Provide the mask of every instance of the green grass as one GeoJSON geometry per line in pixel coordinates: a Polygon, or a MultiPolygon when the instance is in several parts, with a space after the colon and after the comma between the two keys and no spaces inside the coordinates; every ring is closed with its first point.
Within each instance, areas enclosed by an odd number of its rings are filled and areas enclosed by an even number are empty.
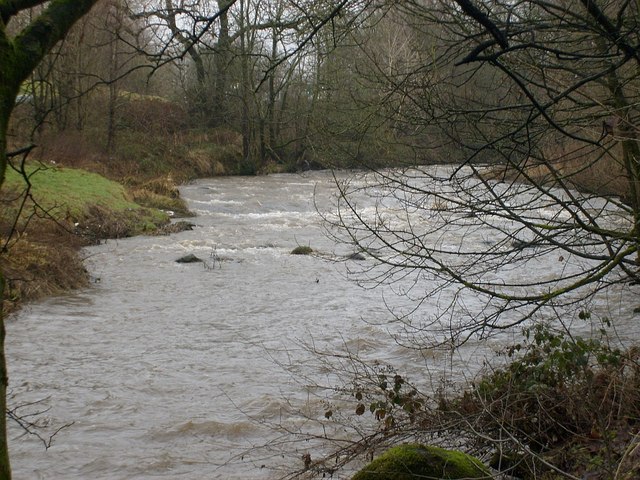
{"type": "Polygon", "coordinates": [[[0,252],[2,257],[1,267],[7,281],[3,305],[6,311],[17,308],[24,302],[47,295],[60,293],[87,284],[87,274],[77,253],[80,247],[107,238],[120,238],[138,234],[153,233],[170,220],[165,213],[153,208],[144,208],[130,200],[124,187],[99,175],[78,169],[49,166],[33,163],[25,170],[32,187],[30,191],[33,201],[28,198],[24,203],[27,182],[20,174],[12,170],[8,171],[5,183],[0,190],[0,239],[8,248],[8,252],[0,252]],[[20,215],[15,221],[21,206],[20,215]]]}
{"type": "MultiPolygon", "coordinates": [[[[88,172],[80,169],[64,168],[36,164],[28,166],[26,170],[31,185],[31,193],[32,197],[39,207],[58,220],[69,219],[79,221],[91,214],[91,209],[95,207],[120,215],[125,214],[133,218],[145,226],[140,230],[149,230],[149,223],[158,225],[166,222],[168,218],[164,213],[154,209],[145,209],[128,198],[124,187],[97,174],[88,172]]],[[[3,189],[18,192],[24,191],[26,187],[25,179],[18,173],[9,168],[3,189]]]]}
{"type": "MultiPolygon", "coordinates": [[[[77,216],[82,216],[90,205],[98,205],[115,211],[140,208],[139,206],[127,199],[123,187],[96,174],[79,169],[31,166],[27,168],[28,177],[32,187],[31,193],[35,201],[46,209],[63,210],[77,216]]],[[[12,169],[8,169],[5,186],[19,192],[27,186],[23,177],[12,169]]]]}

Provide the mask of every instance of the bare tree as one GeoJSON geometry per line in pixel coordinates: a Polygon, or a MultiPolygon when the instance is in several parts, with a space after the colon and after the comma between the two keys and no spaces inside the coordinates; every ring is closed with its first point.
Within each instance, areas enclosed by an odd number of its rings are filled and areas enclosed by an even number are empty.
{"type": "Polygon", "coordinates": [[[369,2],[350,2],[345,0],[337,3],[327,2],[304,3],[283,1],[275,2],[252,1],[218,2],[213,9],[208,3],[167,1],[161,4],[148,4],[137,16],[147,19],[148,29],[154,32],[157,40],[146,52],[160,62],[171,62],[184,56],[188,58],[187,71],[192,71],[193,87],[187,96],[198,114],[195,121],[198,126],[231,128],[242,132],[244,165],[240,169],[246,173],[260,171],[269,163],[295,163],[294,156],[301,150],[298,125],[300,117],[309,117],[308,109],[315,104],[298,94],[298,103],[291,102],[289,90],[294,78],[301,83],[304,78],[308,85],[313,76],[305,75],[304,70],[309,67],[308,57],[317,47],[317,39],[325,29],[335,45],[349,31],[353,29],[361,13],[369,8],[369,2]]]}
{"type": "Polygon", "coordinates": [[[397,316],[422,334],[421,341],[459,343],[474,334],[482,335],[520,325],[524,320],[552,315],[576,316],[595,295],[612,287],[629,288],[638,282],[639,205],[638,196],[638,44],[638,6],[629,2],[459,2],[406,2],[396,10],[413,32],[414,56],[396,68],[370,54],[369,70],[375,70],[380,87],[388,92],[373,118],[391,120],[418,135],[397,131],[391,140],[411,146],[419,163],[430,160],[456,160],[454,167],[437,169],[417,167],[403,171],[381,171],[370,174],[367,185],[342,183],[337,216],[330,221],[339,239],[354,244],[377,260],[376,265],[361,273],[361,280],[398,286],[398,293],[413,298],[416,304],[431,307],[427,314],[418,307],[412,316],[400,311],[397,316]],[[366,196],[377,205],[374,213],[361,210],[359,197],[366,196]],[[545,270],[532,273],[532,262],[546,262],[545,270]]]}

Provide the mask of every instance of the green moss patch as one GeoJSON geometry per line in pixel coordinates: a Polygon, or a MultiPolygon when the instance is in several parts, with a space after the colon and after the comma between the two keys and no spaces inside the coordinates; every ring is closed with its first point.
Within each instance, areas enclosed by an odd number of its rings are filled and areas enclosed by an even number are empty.
{"type": "MultiPolygon", "coordinates": [[[[35,165],[28,168],[26,173],[32,186],[32,195],[35,201],[45,209],[57,213],[56,217],[63,213],[81,217],[91,205],[99,205],[116,210],[135,209],[138,205],[126,199],[124,187],[99,175],[78,169],[47,167],[35,165]]],[[[26,187],[26,183],[23,177],[10,168],[7,172],[6,187],[20,191],[26,187]]]]}
{"type": "Polygon", "coordinates": [[[478,459],[459,451],[447,450],[437,447],[418,444],[406,444],[391,448],[357,473],[352,480],[413,480],[421,478],[454,480],[459,479],[487,479],[492,478],[490,472],[478,459]]]}

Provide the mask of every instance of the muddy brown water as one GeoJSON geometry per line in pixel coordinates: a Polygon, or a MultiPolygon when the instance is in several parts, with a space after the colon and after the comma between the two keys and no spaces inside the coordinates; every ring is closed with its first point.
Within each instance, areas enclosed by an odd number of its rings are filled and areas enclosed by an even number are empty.
{"type": "MultiPolygon", "coordinates": [[[[355,260],[337,261],[354,252],[324,235],[317,210],[328,209],[335,187],[331,173],[317,172],[307,174],[207,179],[182,187],[182,193],[196,215],[196,229],[165,237],[140,237],[109,242],[86,249],[86,264],[95,282],[90,288],[30,305],[8,322],[7,348],[13,405],[39,402],[22,410],[23,414],[46,410],[38,418],[49,423],[45,435],[64,425],[48,450],[14,424],[10,424],[10,447],[15,479],[132,479],[279,478],[311,447],[286,436],[277,424],[296,431],[313,430],[323,423],[328,394],[313,385],[338,385],[340,380],[329,366],[308,350],[311,344],[318,350],[355,353],[381,364],[391,364],[425,382],[424,366],[429,366],[429,379],[444,375],[457,380],[473,373],[496,345],[470,344],[454,356],[405,350],[389,335],[396,328],[388,323],[390,302],[404,300],[382,295],[379,289],[362,289],[349,277],[355,260]],[[205,260],[204,264],[178,264],[174,260],[190,252],[205,260]],[[297,245],[310,245],[320,254],[313,256],[289,255],[297,245]],[[294,412],[303,412],[312,422],[294,412]],[[272,448],[254,449],[267,444],[272,448]]],[[[616,296],[611,302],[626,319],[621,328],[632,338],[639,333],[630,312],[633,306],[616,296]]],[[[546,273],[549,267],[541,261],[530,268],[546,273]]]]}

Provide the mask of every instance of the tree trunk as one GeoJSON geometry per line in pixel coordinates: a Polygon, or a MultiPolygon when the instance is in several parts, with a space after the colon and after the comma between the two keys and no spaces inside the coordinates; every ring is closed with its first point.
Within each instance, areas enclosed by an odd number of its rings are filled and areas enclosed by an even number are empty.
{"type": "MultiPolygon", "coordinates": [[[[48,3],[43,0],[23,1],[0,1],[0,189],[3,186],[8,163],[7,150],[7,135],[9,120],[21,85],[35,69],[56,43],[64,38],[76,21],[89,11],[97,0],[54,0],[48,3]],[[6,25],[11,19],[22,11],[41,4],[47,4],[43,11],[13,38],[7,34],[6,25]]],[[[2,309],[5,283],[0,264],[0,480],[11,480],[11,473],[6,425],[8,375],[5,353],[5,332],[4,313],[2,309]]],[[[3,250],[0,254],[0,262],[3,256],[8,254],[3,250]]]]}
{"type": "MultiPolygon", "coordinates": [[[[612,71],[607,76],[607,84],[611,97],[611,102],[618,117],[618,125],[622,154],[622,160],[627,178],[627,182],[629,190],[626,200],[632,207],[634,223],[633,233],[638,248],[636,262],[640,265],[640,149],[635,126],[630,115],[632,108],[623,89],[623,82],[619,77],[617,71],[612,71]]],[[[606,47],[601,40],[599,46],[602,52],[606,52],[606,47]]]]}
{"type": "Polygon", "coordinates": [[[213,106],[215,113],[210,120],[210,125],[214,127],[227,124],[229,120],[226,97],[228,82],[228,71],[231,54],[230,50],[231,44],[229,25],[228,7],[233,3],[233,0],[218,0],[218,4],[220,13],[219,17],[220,25],[217,44],[215,50],[215,80],[213,96],[213,106]]]}
{"type": "Polygon", "coordinates": [[[11,480],[11,473],[6,426],[7,398],[8,378],[4,344],[5,342],[5,329],[4,314],[2,306],[2,301],[4,297],[4,289],[5,285],[4,276],[0,269],[0,413],[0,480],[11,480]]]}
{"type": "Polygon", "coordinates": [[[211,116],[211,112],[207,95],[207,87],[206,83],[207,77],[203,58],[197,47],[198,39],[194,34],[189,34],[181,29],[176,18],[177,12],[177,7],[174,7],[172,0],[165,0],[165,6],[167,14],[167,24],[172,34],[185,49],[187,54],[189,55],[194,63],[196,70],[197,91],[195,93],[195,106],[197,114],[201,115],[202,119],[208,122],[211,116]]]}
{"type": "MultiPolygon", "coordinates": [[[[5,282],[2,265],[0,265],[0,480],[11,480],[11,473],[6,425],[8,377],[4,346],[5,342],[5,321],[3,309],[5,282]]],[[[4,182],[7,165],[7,132],[9,120],[19,88],[7,81],[6,84],[0,84],[0,187],[4,182]]],[[[3,250],[0,254],[0,262],[6,254],[3,250]]],[[[5,80],[7,77],[3,75],[1,79],[5,80]]],[[[6,55],[0,55],[3,60],[6,55]]],[[[4,69],[9,67],[3,64],[4,69]]]]}

